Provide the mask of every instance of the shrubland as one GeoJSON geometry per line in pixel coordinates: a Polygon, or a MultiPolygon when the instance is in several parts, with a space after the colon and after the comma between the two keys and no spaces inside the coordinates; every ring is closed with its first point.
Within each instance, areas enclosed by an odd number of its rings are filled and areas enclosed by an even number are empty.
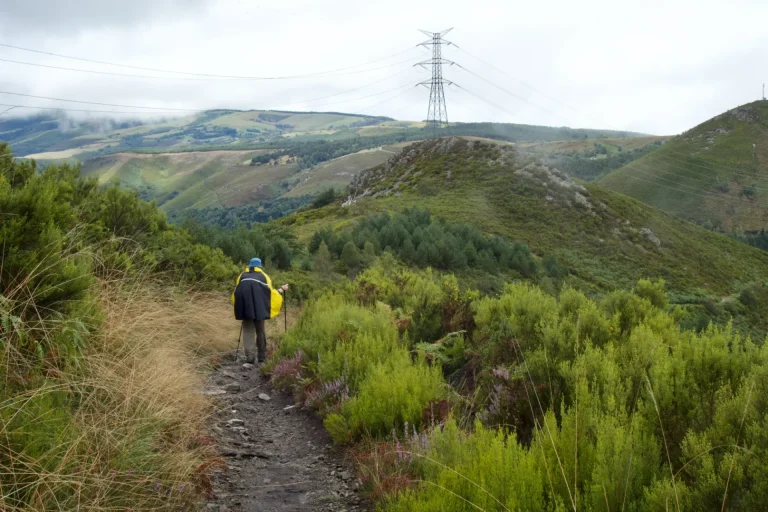
{"type": "Polygon", "coordinates": [[[202,384],[200,352],[215,350],[228,309],[215,289],[235,276],[238,268],[220,250],[194,243],[190,233],[170,226],[154,204],[141,201],[134,192],[113,186],[101,190],[95,181],[81,178],[77,167],[62,165],[38,169],[33,161],[16,162],[6,145],[0,145],[0,376],[0,432],[0,507],[4,510],[155,510],[162,507],[193,507],[209,489],[208,468],[217,462],[203,424],[209,404],[199,393],[202,384]]]}
{"type": "Polygon", "coordinates": [[[768,398],[766,350],[762,339],[743,337],[730,326],[711,325],[698,332],[680,327],[683,311],[670,304],[663,281],[640,280],[632,290],[618,290],[596,300],[568,287],[556,297],[527,282],[510,283],[496,298],[458,287],[457,279],[427,270],[406,269],[387,254],[351,281],[341,281],[331,293],[312,299],[294,328],[285,336],[272,364],[272,378],[279,387],[292,390],[299,402],[318,411],[335,440],[355,446],[361,476],[384,510],[709,510],[727,504],[729,509],[753,510],[766,500],[762,462],[766,450],[763,402],[768,398]]]}

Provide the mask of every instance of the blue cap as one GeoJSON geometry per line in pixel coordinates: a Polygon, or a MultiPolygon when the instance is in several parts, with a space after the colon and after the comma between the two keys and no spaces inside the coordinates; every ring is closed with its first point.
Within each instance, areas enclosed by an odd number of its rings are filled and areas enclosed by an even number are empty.
{"type": "Polygon", "coordinates": [[[249,263],[249,267],[255,267],[262,268],[262,262],[260,258],[252,258],[249,263]]]}

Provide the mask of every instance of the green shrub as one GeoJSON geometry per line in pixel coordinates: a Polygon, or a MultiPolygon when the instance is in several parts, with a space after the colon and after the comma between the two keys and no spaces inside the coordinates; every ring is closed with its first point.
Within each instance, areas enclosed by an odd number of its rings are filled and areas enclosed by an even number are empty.
{"type": "Polygon", "coordinates": [[[342,377],[352,393],[357,391],[361,383],[366,377],[372,366],[382,363],[390,359],[394,353],[402,349],[401,344],[396,336],[375,334],[367,332],[362,332],[346,340],[341,340],[331,349],[323,353],[317,365],[317,376],[324,382],[329,382],[342,377]]]}
{"type": "Polygon", "coordinates": [[[409,355],[404,349],[394,353],[387,361],[374,365],[361,383],[359,393],[343,405],[342,414],[346,420],[353,438],[358,438],[365,433],[374,436],[387,436],[394,430],[401,430],[406,423],[418,429],[421,425],[430,403],[447,396],[440,366],[429,366],[424,363],[412,363],[409,355]]]}
{"type": "Polygon", "coordinates": [[[385,510],[403,512],[439,511],[516,510],[546,510],[544,495],[544,490],[547,485],[547,473],[535,451],[525,449],[517,443],[514,435],[508,436],[502,431],[486,429],[477,424],[472,435],[467,435],[458,428],[455,420],[450,420],[444,428],[432,431],[427,449],[409,448],[417,473],[428,484],[422,484],[393,498],[383,506],[385,510]]]}
{"type": "Polygon", "coordinates": [[[354,342],[358,336],[366,333],[384,340],[389,344],[395,343],[398,338],[398,332],[391,311],[386,307],[379,307],[372,309],[358,306],[351,303],[340,294],[325,294],[307,305],[296,325],[282,339],[279,352],[281,356],[293,356],[299,349],[305,354],[306,360],[316,366],[322,355],[328,354],[335,350],[337,345],[345,341],[354,342]]]}

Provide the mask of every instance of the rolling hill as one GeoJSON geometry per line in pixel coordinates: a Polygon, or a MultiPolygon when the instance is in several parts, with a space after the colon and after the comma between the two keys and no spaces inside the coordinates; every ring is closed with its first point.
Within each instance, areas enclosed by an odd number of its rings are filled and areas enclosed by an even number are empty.
{"type": "Polygon", "coordinates": [[[646,203],[702,225],[726,232],[744,232],[761,230],[768,225],[768,101],[758,101],[728,111],[674,138],[648,154],[605,176],[598,182],[604,187],[629,195],[646,203]]]}
{"type": "Polygon", "coordinates": [[[313,196],[328,187],[343,189],[360,170],[383,163],[401,148],[397,144],[368,149],[342,156],[302,170],[296,158],[283,155],[261,165],[252,165],[252,157],[269,154],[271,150],[225,150],[164,153],[118,153],[86,160],[83,165],[83,174],[98,176],[101,183],[118,180],[124,185],[138,190],[145,199],[156,199],[163,209],[167,211],[215,207],[228,208],[260,203],[264,200],[313,196]]]}
{"type": "Polygon", "coordinates": [[[31,157],[41,160],[75,158],[83,160],[106,154],[138,149],[173,150],[193,149],[247,146],[269,143],[282,138],[334,134],[341,131],[353,134],[362,127],[388,122],[390,118],[337,113],[216,110],[176,117],[157,118],[147,121],[132,119],[118,121],[106,118],[77,120],[60,113],[40,115],[27,118],[12,118],[0,120],[0,140],[11,143],[17,155],[31,157]]]}
{"type": "MultiPolygon", "coordinates": [[[[424,135],[424,122],[398,121],[388,118],[330,112],[311,112],[214,110],[188,115],[150,120],[73,119],[64,113],[0,119],[0,140],[11,142],[18,157],[36,159],[43,163],[60,161],[83,162],[84,174],[97,176],[102,184],[118,179],[122,185],[138,190],[143,199],[155,199],[174,219],[185,211],[256,207],[245,214],[246,219],[273,218],[294,210],[327,188],[344,189],[360,171],[383,163],[408,141],[420,140],[424,135]]],[[[630,132],[492,123],[458,123],[446,129],[446,133],[486,137],[532,146],[537,144],[535,151],[543,147],[631,147],[648,144],[647,139],[630,132]]]]}
{"type": "MultiPolygon", "coordinates": [[[[294,143],[303,140],[342,140],[356,137],[381,139],[380,144],[423,138],[424,122],[397,121],[390,118],[333,112],[300,112],[253,110],[213,110],[191,114],[140,119],[134,118],[113,119],[106,117],[76,119],[62,112],[25,117],[5,117],[0,120],[0,139],[12,145],[16,155],[43,160],[77,159],[81,161],[104,155],[128,151],[170,152],[210,149],[254,150],[294,143]]],[[[491,123],[458,123],[445,130],[447,134],[480,136],[509,141],[542,141],[592,139],[605,137],[626,138],[641,135],[629,132],[491,123]]]]}
{"type": "Polygon", "coordinates": [[[664,278],[680,303],[702,303],[708,298],[726,299],[750,282],[768,278],[768,254],[702,228],[625,196],[591,183],[582,184],[528,156],[522,155],[512,145],[453,137],[427,141],[411,145],[385,163],[358,175],[350,186],[350,194],[343,205],[337,204],[318,210],[302,211],[281,220],[283,224],[292,226],[300,239],[308,239],[317,231],[327,227],[339,230],[372,213],[401,210],[415,206],[427,208],[435,215],[446,220],[476,224],[485,232],[525,242],[537,256],[554,255],[570,270],[569,284],[592,293],[630,287],[641,277],[664,278]]]}

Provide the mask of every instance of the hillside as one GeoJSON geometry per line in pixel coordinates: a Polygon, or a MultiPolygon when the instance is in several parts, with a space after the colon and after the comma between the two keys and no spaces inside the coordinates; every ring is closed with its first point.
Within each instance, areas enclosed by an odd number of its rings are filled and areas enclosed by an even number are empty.
{"type": "Polygon", "coordinates": [[[727,232],[758,231],[768,224],[768,101],[758,101],[726,112],[682,134],[643,157],[607,175],[599,181],[602,186],[629,195],[646,203],[702,225],[727,232]]]}
{"type": "Polygon", "coordinates": [[[445,138],[411,145],[384,164],[359,175],[350,186],[351,194],[345,203],[317,211],[301,212],[282,220],[286,224],[293,225],[300,237],[306,238],[326,225],[340,228],[370,213],[401,210],[414,206],[429,208],[433,214],[452,221],[474,223],[486,232],[525,242],[538,255],[552,254],[564,262],[570,272],[569,281],[579,288],[595,292],[629,287],[641,277],[663,277],[674,292],[706,296],[729,296],[749,282],[768,278],[768,255],[594,184],[576,182],[565,174],[537,163],[534,159],[520,155],[513,146],[459,138],[445,138]]]}
{"type": "Polygon", "coordinates": [[[667,141],[671,137],[651,136],[639,136],[628,138],[606,138],[524,142],[517,145],[519,151],[524,154],[529,154],[538,158],[546,165],[564,171],[573,177],[589,181],[594,181],[651,152],[667,141]]]}
{"type": "Polygon", "coordinates": [[[384,162],[401,148],[396,144],[367,149],[339,157],[305,169],[300,169],[298,158],[287,155],[268,159],[266,163],[252,165],[253,157],[275,153],[269,150],[243,151],[232,150],[198,151],[167,153],[118,153],[87,160],[83,165],[83,174],[97,176],[102,184],[118,179],[122,185],[138,190],[144,199],[156,199],[163,209],[167,212],[216,207],[227,208],[249,205],[257,205],[266,200],[296,199],[316,195],[326,188],[333,187],[340,190],[347,186],[357,172],[384,162]]]}

